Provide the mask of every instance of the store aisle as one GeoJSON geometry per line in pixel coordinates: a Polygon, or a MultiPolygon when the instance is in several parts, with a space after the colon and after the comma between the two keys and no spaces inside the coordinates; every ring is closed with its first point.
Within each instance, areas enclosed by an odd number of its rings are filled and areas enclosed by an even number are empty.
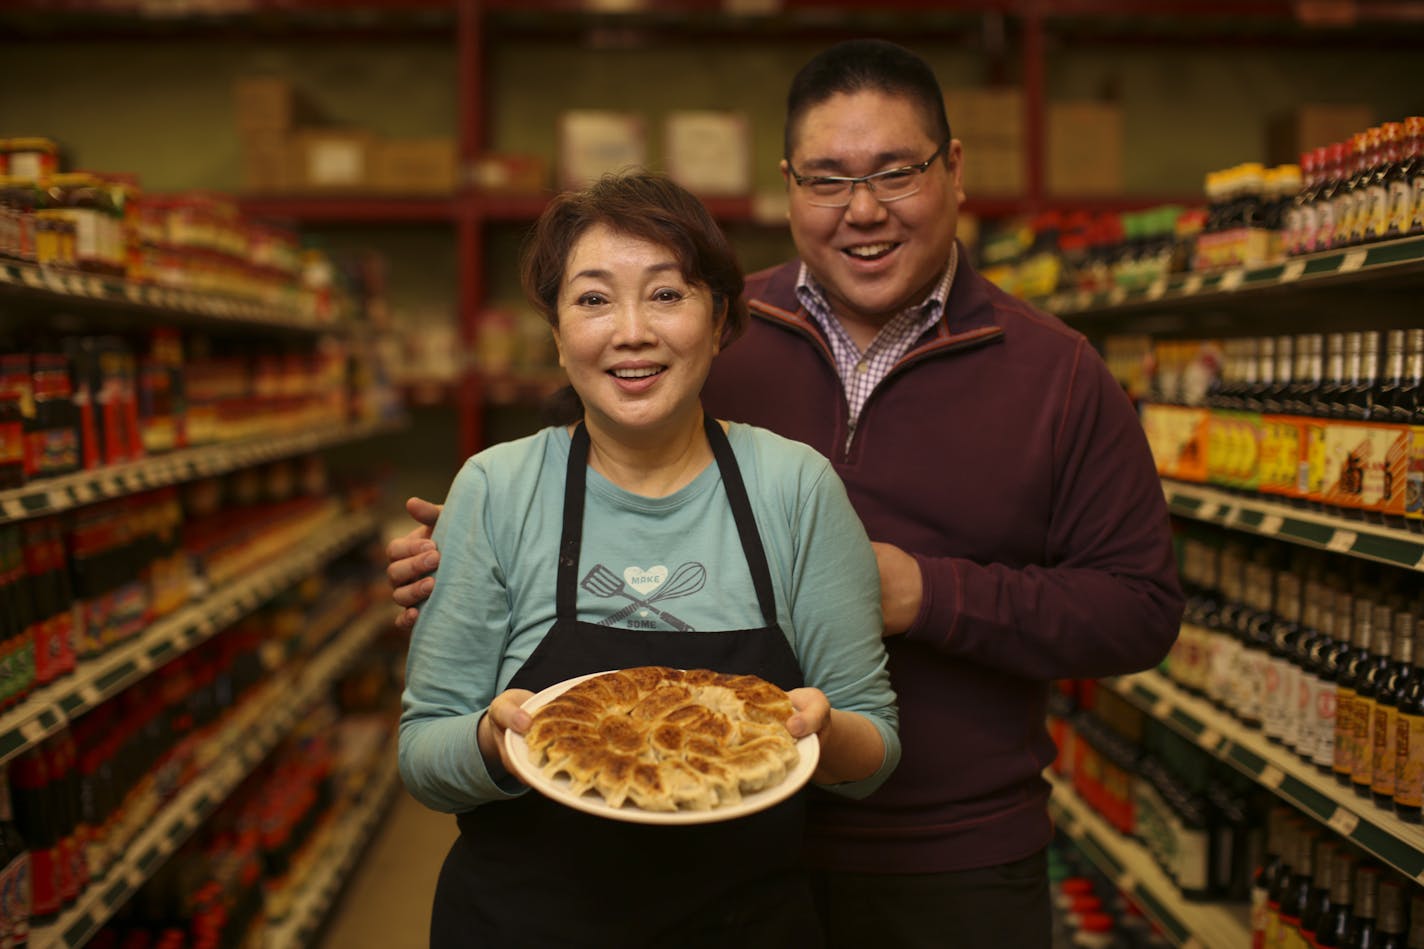
{"type": "Polygon", "coordinates": [[[457,832],[454,817],[432,811],[415,801],[402,788],[335,907],[315,949],[423,949],[427,947],[432,896],[440,866],[457,832]]]}

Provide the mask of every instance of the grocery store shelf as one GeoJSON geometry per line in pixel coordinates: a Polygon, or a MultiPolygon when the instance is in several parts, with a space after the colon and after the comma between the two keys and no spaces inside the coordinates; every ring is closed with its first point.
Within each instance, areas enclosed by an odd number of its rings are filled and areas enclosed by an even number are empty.
{"type": "Polygon", "coordinates": [[[368,610],[320,655],[306,675],[279,674],[241,706],[220,736],[203,749],[203,758],[214,763],[157,813],[139,838],[123,849],[123,856],[98,880],[92,881],[76,903],[52,925],[31,931],[29,944],[36,949],[82,946],[208,818],[297,724],[354,657],[390,624],[390,611],[382,605],[368,610]]]}
{"type": "Polygon", "coordinates": [[[1120,287],[1105,291],[1066,291],[1035,301],[1046,309],[1065,317],[1108,316],[1149,310],[1167,305],[1177,308],[1194,305],[1215,306],[1226,300],[1256,300],[1282,293],[1352,285],[1366,280],[1374,284],[1424,273],[1424,237],[1412,237],[1292,258],[1286,262],[1252,268],[1235,268],[1209,273],[1177,274],[1158,280],[1150,286],[1130,290],[1120,287]]]}
{"type": "Polygon", "coordinates": [[[400,430],[406,424],[402,421],[361,422],[179,450],[121,465],[108,466],[35,482],[19,488],[0,491],[0,524],[55,513],[86,504],[224,473],[400,430]]]}
{"type": "Polygon", "coordinates": [[[1283,746],[1275,745],[1204,700],[1185,692],[1159,672],[1151,671],[1101,682],[1204,750],[1241,771],[1306,814],[1418,882],[1424,883],[1424,826],[1408,823],[1343,787],[1304,762],[1283,746]]]}
{"type": "Polygon", "coordinates": [[[318,869],[295,897],[293,910],[281,921],[268,927],[262,943],[263,949],[300,949],[310,944],[313,936],[324,921],[344,883],[351,873],[395,795],[399,785],[398,767],[394,755],[386,755],[384,762],[377,772],[374,783],[368,786],[360,802],[344,817],[334,837],[315,862],[318,869]]]}
{"type": "Polygon", "coordinates": [[[457,204],[454,196],[350,195],[248,195],[239,198],[239,204],[245,214],[255,217],[305,223],[447,224],[456,220],[457,204]]]}
{"type": "Polygon", "coordinates": [[[0,764],[64,728],[70,721],[224,629],[374,533],[377,521],[370,513],[342,514],[319,525],[289,554],[161,620],[130,641],[97,658],[81,662],[74,673],[31,694],[23,702],[0,717],[0,764]]]}
{"type": "Polygon", "coordinates": [[[1198,949],[1239,949],[1250,944],[1249,906],[1242,904],[1188,901],[1139,842],[1124,836],[1093,811],[1064,780],[1049,772],[1044,775],[1054,787],[1049,808],[1058,829],[1074,840],[1086,856],[1148,915],[1176,945],[1198,949]]]}
{"type": "Polygon", "coordinates": [[[1265,497],[1235,494],[1200,485],[1164,480],[1163,487],[1170,513],[1176,515],[1298,544],[1424,572],[1424,536],[1405,529],[1334,515],[1310,512],[1265,497]]]}
{"type": "Polygon", "coordinates": [[[318,319],[293,309],[208,293],[136,283],[121,279],[10,262],[0,262],[0,300],[42,305],[47,309],[62,309],[67,312],[102,313],[149,316],[159,315],[172,324],[302,334],[337,332],[343,329],[339,324],[318,319]]]}

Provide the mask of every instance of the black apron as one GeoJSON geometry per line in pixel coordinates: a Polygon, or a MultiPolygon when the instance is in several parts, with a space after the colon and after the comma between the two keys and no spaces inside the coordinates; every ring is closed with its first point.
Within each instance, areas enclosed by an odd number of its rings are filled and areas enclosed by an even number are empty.
{"type": "MultiPolygon", "coordinates": [[[[803,794],[747,817],[701,825],[645,825],[607,819],[574,810],[531,790],[518,799],[487,804],[457,817],[461,834],[447,856],[437,885],[431,931],[431,949],[574,947],[747,947],[771,949],[822,944],[808,884],[799,865],[805,818],[803,794]]],[[[569,457],[558,573],[556,622],[508,686],[536,691],[578,675],[649,664],[758,675],[788,690],[804,685],[800,666],[777,622],[770,573],[738,466],[721,426],[708,415],[704,422],[746,556],[765,623],[761,628],[717,632],[621,629],[578,621],[576,603],[589,439],[582,424],[575,430],[569,457]]]]}

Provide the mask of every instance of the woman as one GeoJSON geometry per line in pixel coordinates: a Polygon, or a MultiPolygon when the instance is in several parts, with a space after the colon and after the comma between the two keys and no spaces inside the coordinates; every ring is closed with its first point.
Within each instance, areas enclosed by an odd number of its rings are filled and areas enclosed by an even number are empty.
{"type": "Polygon", "coordinates": [[[820,939],[808,891],[796,867],[804,812],[801,796],[750,816],[700,826],[644,826],[580,814],[522,786],[504,758],[504,732],[529,728],[522,703],[542,688],[588,673],[647,664],[757,674],[789,691],[796,712],[786,723],[793,736],[818,735],[821,755],[812,781],[838,793],[860,797],[877,788],[898,761],[895,711],[880,638],[878,572],[868,540],[828,462],[810,449],[762,430],[705,419],[698,396],[714,357],[745,325],[741,270],[723,235],[696,198],[659,175],[605,177],[586,192],[561,195],[540,218],[523,259],[524,288],[553,329],[559,359],[582,406],[579,421],[488,449],[468,460],[451,487],[435,536],[442,553],[438,583],[412,634],[400,734],[400,771],[413,796],[435,809],[458,814],[461,833],[441,871],[432,923],[432,946],[782,946],[814,944],[820,939]],[[705,578],[701,585],[667,582],[677,572],[705,578]]]}

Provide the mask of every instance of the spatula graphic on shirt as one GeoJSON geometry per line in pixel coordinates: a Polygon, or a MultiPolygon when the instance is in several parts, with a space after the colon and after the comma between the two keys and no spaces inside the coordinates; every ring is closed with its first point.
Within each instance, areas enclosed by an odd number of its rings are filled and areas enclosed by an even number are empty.
{"type": "Polygon", "coordinates": [[[691,595],[702,589],[706,581],[706,569],[701,563],[683,563],[653,594],[645,599],[630,591],[623,578],[602,564],[595,565],[580,583],[584,589],[602,598],[623,597],[630,600],[630,604],[601,621],[600,625],[614,625],[639,610],[645,610],[677,629],[690,632],[693,628],[672,614],[653,606],[657,601],[691,595]]]}

